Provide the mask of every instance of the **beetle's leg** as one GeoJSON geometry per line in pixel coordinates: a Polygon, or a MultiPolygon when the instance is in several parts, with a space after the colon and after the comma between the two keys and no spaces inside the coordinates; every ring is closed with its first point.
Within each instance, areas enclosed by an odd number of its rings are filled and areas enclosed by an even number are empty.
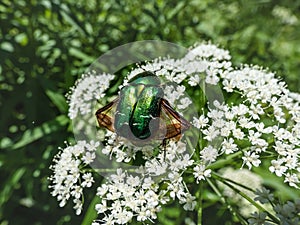
{"type": "Polygon", "coordinates": [[[164,138],[162,143],[162,147],[164,152],[164,158],[163,158],[165,162],[166,154],[166,146],[167,142],[166,144],[167,140],[168,139],[164,138]]]}

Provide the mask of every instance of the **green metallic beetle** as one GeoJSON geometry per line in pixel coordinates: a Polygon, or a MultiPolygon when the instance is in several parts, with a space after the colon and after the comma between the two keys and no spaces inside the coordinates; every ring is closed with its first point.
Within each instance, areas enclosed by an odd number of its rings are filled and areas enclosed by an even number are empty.
{"type": "Polygon", "coordinates": [[[163,89],[160,85],[160,80],[153,73],[144,71],[130,80],[128,85],[123,87],[120,91],[119,97],[114,100],[102,108],[98,109],[95,115],[96,115],[99,126],[104,127],[117,134],[130,140],[137,143],[145,143],[154,140],[162,140],[162,144],[165,146],[167,140],[172,138],[179,140],[183,132],[190,127],[190,123],[171,107],[170,103],[165,99],[163,89]]]}

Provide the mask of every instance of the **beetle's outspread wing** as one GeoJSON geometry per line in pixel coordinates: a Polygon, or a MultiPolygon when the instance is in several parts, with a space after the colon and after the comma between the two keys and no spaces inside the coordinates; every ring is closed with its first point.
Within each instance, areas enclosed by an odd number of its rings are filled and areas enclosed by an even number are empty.
{"type": "Polygon", "coordinates": [[[161,118],[164,123],[165,121],[165,126],[162,126],[161,129],[165,129],[159,132],[164,133],[164,138],[162,139],[167,139],[174,138],[178,140],[180,139],[182,133],[190,127],[190,123],[185,119],[173,108],[172,107],[168,101],[162,98],[161,103],[161,118]]]}
{"type": "Polygon", "coordinates": [[[95,114],[96,115],[99,126],[104,127],[113,132],[115,132],[114,125],[114,117],[115,109],[118,103],[119,99],[120,98],[116,98],[116,99],[109,103],[103,107],[97,110],[95,114]]]}

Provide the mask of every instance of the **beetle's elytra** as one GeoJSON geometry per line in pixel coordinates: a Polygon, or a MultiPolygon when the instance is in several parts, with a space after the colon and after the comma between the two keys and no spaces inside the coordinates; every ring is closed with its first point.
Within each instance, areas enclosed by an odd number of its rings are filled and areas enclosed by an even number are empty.
{"type": "Polygon", "coordinates": [[[190,126],[189,122],[183,118],[180,114],[173,109],[167,100],[163,98],[164,94],[163,89],[160,85],[160,81],[157,76],[150,72],[142,72],[129,81],[128,85],[123,87],[120,92],[119,97],[102,108],[96,111],[96,115],[99,125],[117,133],[117,135],[121,136],[133,141],[147,142],[147,141],[155,139],[162,140],[164,144],[167,139],[174,138],[179,139],[183,131],[187,130],[190,126]],[[111,110],[116,106],[116,110],[114,114],[110,115],[114,110],[111,110]]]}

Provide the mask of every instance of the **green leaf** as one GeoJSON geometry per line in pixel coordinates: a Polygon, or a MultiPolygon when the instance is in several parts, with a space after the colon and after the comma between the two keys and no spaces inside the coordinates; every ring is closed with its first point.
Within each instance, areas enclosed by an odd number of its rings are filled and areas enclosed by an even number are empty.
{"type": "Polygon", "coordinates": [[[24,46],[26,46],[28,42],[29,41],[27,36],[26,33],[21,33],[15,36],[15,41],[21,45],[24,46]]]}
{"type": "Polygon", "coordinates": [[[78,49],[72,47],[69,49],[69,53],[70,55],[83,60],[85,64],[86,63],[92,63],[95,59],[92,57],[86,54],[78,49]]]}
{"type": "Polygon", "coordinates": [[[186,2],[182,2],[184,1],[180,2],[177,4],[175,8],[170,8],[170,10],[167,15],[167,19],[169,20],[173,18],[174,16],[182,11],[186,5],[186,2]]]}
{"type": "Polygon", "coordinates": [[[66,113],[68,108],[68,106],[67,106],[65,97],[61,94],[48,89],[47,91],[46,89],[46,92],[47,96],[51,99],[52,103],[58,108],[61,113],[66,113]]]}
{"type": "Polygon", "coordinates": [[[2,44],[1,42],[0,48],[4,50],[9,52],[13,52],[14,50],[14,48],[12,44],[8,42],[3,42],[2,44]]]}
{"type": "Polygon", "coordinates": [[[7,146],[12,148],[13,149],[17,149],[29,144],[51,133],[55,132],[59,130],[67,124],[69,120],[67,116],[65,115],[62,115],[58,116],[54,119],[50,121],[44,123],[40,126],[33,128],[35,129],[26,130],[21,138],[21,139],[11,146],[7,146]]]}
{"type": "Polygon", "coordinates": [[[179,221],[182,220],[180,209],[178,205],[175,206],[171,207],[167,207],[158,214],[158,218],[159,224],[180,224],[175,222],[175,221],[179,221]]]}
{"type": "Polygon", "coordinates": [[[22,177],[26,170],[24,167],[20,167],[22,168],[17,169],[7,180],[3,189],[1,190],[0,195],[0,205],[3,205],[10,197],[11,196],[14,189],[14,188],[19,181],[22,177]]]}
{"type": "Polygon", "coordinates": [[[1,139],[0,142],[0,148],[3,149],[8,147],[12,145],[13,143],[11,139],[7,137],[5,137],[1,139]]]}
{"type": "Polygon", "coordinates": [[[97,218],[97,214],[95,209],[95,205],[99,203],[100,202],[100,198],[97,196],[95,196],[91,202],[88,209],[82,222],[81,225],[89,225],[93,223],[91,222],[97,218]]]}
{"type": "Polygon", "coordinates": [[[81,27],[79,23],[78,25],[78,20],[77,22],[74,16],[71,15],[73,14],[65,11],[62,11],[61,9],[60,13],[66,22],[67,22],[71,25],[78,31],[82,34],[85,34],[84,30],[81,27]]]}
{"type": "Polygon", "coordinates": [[[269,171],[263,168],[258,167],[253,170],[262,177],[263,177],[263,181],[264,185],[270,186],[279,192],[280,192],[280,197],[286,199],[294,199],[299,198],[300,191],[298,189],[291,187],[286,183],[285,184],[282,177],[278,177],[274,174],[273,174],[269,171]]]}

